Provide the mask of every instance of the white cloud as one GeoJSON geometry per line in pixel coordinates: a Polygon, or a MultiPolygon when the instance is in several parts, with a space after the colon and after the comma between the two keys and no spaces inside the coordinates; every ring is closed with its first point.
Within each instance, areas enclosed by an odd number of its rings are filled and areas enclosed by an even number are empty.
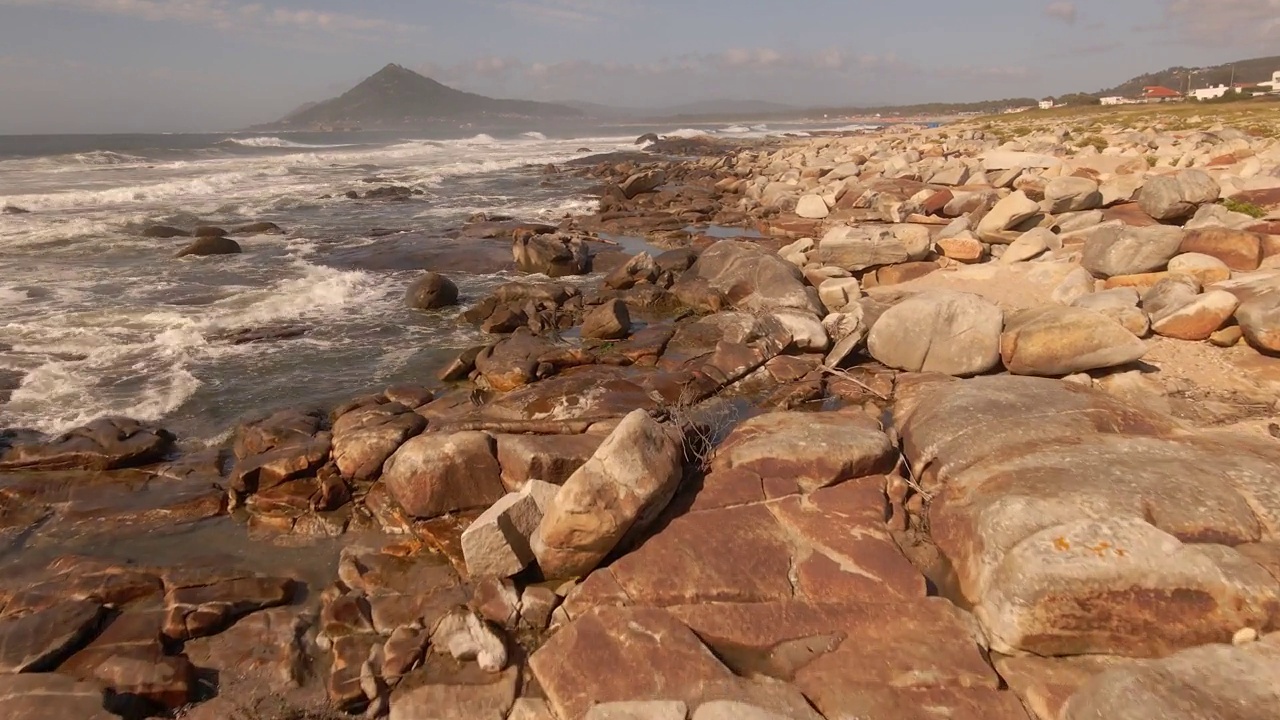
{"type": "Polygon", "coordinates": [[[1061,1],[1058,1],[1049,3],[1044,9],[1044,13],[1050,17],[1074,25],[1078,18],[1078,10],[1075,2],[1061,1]]]}
{"type": "Polygon", "coordinates": [[[608,21],[622,18],[630,14],[630,9],[625,0],[504,0],[498,6],[540,22],[561,26],[568,25],[580,27],[595,26],[608,21]]]}
{"type": "Polygon", "coordinates": [[[317,32],[333,35],[371,35],[422,29],[401,23],[343,13],[307,9],[267,8],[259,3],[243,3],[230,0],[0,0],[0,5],[67,9],[134,18],[151,22],[171,22],[212,27],[223,30],[234,30],[266,27],[317,32]]]}
{"type": "Polygon", "coordinates": [[[1165,24],[1178,30],[1186,40],[1197,44],[1219,46],[1275,47],[1280,35],[1280,0],[1165,0],[1165,24]]]}

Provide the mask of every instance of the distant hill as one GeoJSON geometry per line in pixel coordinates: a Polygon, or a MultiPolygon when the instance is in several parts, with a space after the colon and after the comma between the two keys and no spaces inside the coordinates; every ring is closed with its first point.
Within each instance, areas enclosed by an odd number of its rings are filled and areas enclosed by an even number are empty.
{"type": "Polygon", "coordinates": [[[562,104],[578,109],[593,117],[609,119],[672,119],[709,117],[720,118],[730,117],[745,118],[794,114],[801,112],[800,108],[779,103],[754,100],[738,100],[722,99],[702,101],[679,105],[648,108],[612,106],[582,101],[567,101],[562,104]]]}
{"type": "Polygon", "coordinates": [[[563,105],[528,101],[495,99],[454,89],[398,65],[390,64],[339,97],[301,107],[277,122],[252,128],[256,130],[326,130],[349,129],[384,130],[419,126],[446,119],[488,119],[530,117],[573,117],[582,115],[582,111],[563,105]]]}
{"type": "Polygon", "coordinates": [[[1183,92],[1187,92],[1189,76],[1191,90],[1233,83],[1240,83],[1256,83],[1270,80],[1274,72],[1280,69],[1280,55],[1239,61],[1217,66],[1197,68],[1173,67],[1157,72],[1140,75],[1112,88],[1091,93],[1096,96],[1124,96],[1129,97],[1141,95],[1145,86],[1163,86],[1183,92]]]}

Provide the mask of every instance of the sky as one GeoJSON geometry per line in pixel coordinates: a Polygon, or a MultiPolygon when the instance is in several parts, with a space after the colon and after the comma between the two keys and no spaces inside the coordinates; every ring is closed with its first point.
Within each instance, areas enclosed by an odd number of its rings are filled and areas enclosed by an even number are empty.
{"type": "Polygon", "coordinates": [[[333,97],[393,61],[453,86],[493,96],[553,101],[576,100],[650,109],[709,99],[755,99],[807,106],[846,106],[1047,96],[1114,86],[1136,75],[1176,65],[1199,66],[1280,53],[1280,0],[469,0],[0,0],[0,134],[221,131],[274,120],[303,103],[333,97]]]}

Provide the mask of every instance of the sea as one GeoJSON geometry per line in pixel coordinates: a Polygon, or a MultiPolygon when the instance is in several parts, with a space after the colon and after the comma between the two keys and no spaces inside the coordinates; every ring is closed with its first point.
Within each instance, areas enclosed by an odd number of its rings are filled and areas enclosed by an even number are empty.
{"type": "Polygon", "coordinates": [[[402,382],[430,384],[436,370],[462,349],[483,340],[477,330],[458,322],[458,309],[421,313],[402,303],[407,284],[431,266],[432,250],[452,249],[447,274],[459,285],[464,305],[516,276],[509,271],[467,265],[465,244],[448,236],[477,212],[547,222],[594,210],[590,179],[544,175],[544,167],[604,153],[636,150],[636,136],[652,131],[667,135],[745,138],[846,127],[828,124],[803,126],[721,125],[674,128],[627,126],[485,128],[462,126],[415,133],[207,134],[0,136],[0,204],[28,212],[0,214],[0,430],[22,428],[57,434],[104,416],[125,416],[161,423],[191,446],[221,442],[239,421],[283,407],[332,404],[368,390],[402,382]],[[189,238],[143,238],[147,225],[233,227],[263,220],[279,224],[288,234],[237,236],[242,255],[175,259],[189,238]],[[218,337],[230,331],[286,326],[305,328],[305,334],[288,340],[234,345],[218,337]],[[385,185],[404,185],[422,193],[401,202],[350,200],[342,195],[385,185]]]}

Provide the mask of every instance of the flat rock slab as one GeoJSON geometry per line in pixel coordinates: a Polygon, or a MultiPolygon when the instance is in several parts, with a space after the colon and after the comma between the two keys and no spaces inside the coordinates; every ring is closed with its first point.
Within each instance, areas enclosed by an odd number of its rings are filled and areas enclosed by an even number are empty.
{"type": "Polygon", "coordinates": [[[106,610],[100,603],[85,600],[64,602],[25,616],[0,621],[0,673],[46,672],[53,669],[96,632],[106,610]]]}
{"type": "Polygon", "coordinates": [[[10,720],[118,720],[118,716],[105,710],[104,690],[94,683],[79,682],[69,677],[56,674],[21,674],[17,675],[0,675],[0,716],[10,720]]]}
{"type": "Polygon", "coordinates": [[[141,465],[161,459],[173,445],[176,436],[166,430],[125,418],[105,418],[73,430],[48,442],[17,444],[0,454],[0,469],[67,470],[71,469],[108,470],[141,465]]]}

